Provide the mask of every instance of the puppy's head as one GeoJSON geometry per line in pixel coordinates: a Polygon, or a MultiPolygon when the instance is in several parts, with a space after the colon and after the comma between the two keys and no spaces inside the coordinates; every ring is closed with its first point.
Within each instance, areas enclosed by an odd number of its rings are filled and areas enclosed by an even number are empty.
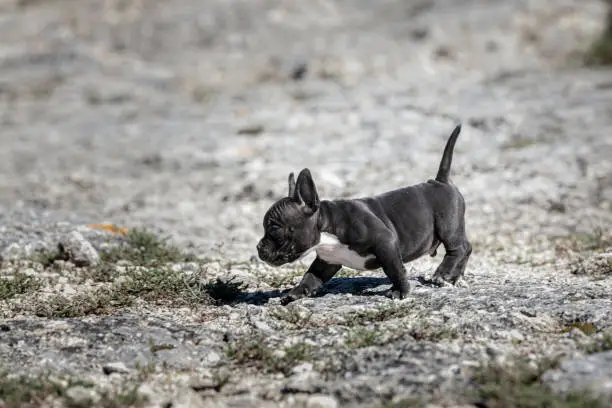
{"type": "Polygon", "coordinates": [[[264,216],[263,224],[264,234],[257,246],[258,256],[264,261],[271,265],[278,266],[297,260],[307,251],[318,243],[320,236],[317,223],[317,213],[320,203],[316,188],[309,170],[305,168],[300,172],[296,183],[292,172],[289,176],[288,181],[289,186],[288,196],[279,200],[271,206],[264,216]]]}

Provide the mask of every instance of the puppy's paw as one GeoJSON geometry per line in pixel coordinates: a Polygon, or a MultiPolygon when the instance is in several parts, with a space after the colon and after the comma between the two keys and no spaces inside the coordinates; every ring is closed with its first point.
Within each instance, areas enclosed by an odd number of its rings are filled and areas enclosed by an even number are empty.
{"type": "Polygon", "coordinates": [[[280,299],[280,301],[281,305],[285,306],[299,299],[295,296],[290,293],[288,293],[280,299]]]}
{"type": "Polygon", "coordinates": [[[452,287],[468,289],[469,287],[468,282],[462,277],[457,278],[452,280],[443,278],[435,275],[432,279],[433,284],[439,287],[443,287],[454,288],[452,287]]]}
{"type": "Polygon", "coordinates": [[[455,286],[461,288],[465,289],[469,289],[470,285],[469,284],[465,279],[464,277],[459,277],[455,283],[455,286]]]}
{"type": "Polygon", "coordinates": [[[409,289],[399,290],[400,289],[391,288],[386,292],[385,296],[390,299],[395,300],[403,300],[407,298],[409,293],[409,289]]]}
{"type": "Polygon", "coordinates": [[[290,303],[305,297],[309,295],[310,291],[306,288],[298,286],[289,291],[286,295],[281,298],[281,305],[287,305],[290,303]]]}
{"type": "Polygon", "coordinates": [[[439,287],[454,287],[454,285],[450,282],[446,280],[439,276],[434,276],[431,280],[431,282],[435,285],[439,287]]]}

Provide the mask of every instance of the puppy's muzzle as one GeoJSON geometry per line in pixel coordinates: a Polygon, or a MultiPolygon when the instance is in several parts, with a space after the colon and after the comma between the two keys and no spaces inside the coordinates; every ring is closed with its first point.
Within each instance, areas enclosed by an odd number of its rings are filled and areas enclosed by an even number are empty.
{"type": "Polygon", "coordinates": [[[280,266],[284,264],[288,261],[287,257],[278,254],[274,247],[262,240],[258,243],[257,248],[258,254],[260,259],[265,262],[272,266],[280,266]]]}
{"type": "Polygon", "coordinates": [[[257,249],[259,258],[264,261],[267,262],[271,262],[273,259],[273,252],[268,245],[267,246],[263,240],[261,240],[257,245],[257,249]]]}

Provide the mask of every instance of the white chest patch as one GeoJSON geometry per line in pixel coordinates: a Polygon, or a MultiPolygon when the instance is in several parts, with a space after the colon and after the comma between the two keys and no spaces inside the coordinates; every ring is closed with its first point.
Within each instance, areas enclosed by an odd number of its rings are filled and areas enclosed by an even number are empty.
{"type": "Polygon", "coordinates": [[[369,255],[364,257],[352,250],[346,245],[341,243],[335,235],[326,233],[321,233],[321,237],[319,243],[314,248],[318,256],[325,261],[331,264],[339,264],[358,270],[365,270],[365,264],[367,260],[376,258],[374,255],[369,255]]]}

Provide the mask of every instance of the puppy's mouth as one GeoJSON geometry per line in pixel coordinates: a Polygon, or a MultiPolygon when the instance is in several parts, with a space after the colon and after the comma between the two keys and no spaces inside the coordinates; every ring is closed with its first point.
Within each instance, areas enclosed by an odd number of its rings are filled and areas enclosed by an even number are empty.
{"type": "Polygon", "coordinates": [[[276,257],[272,259],[264,259],[264,262],[269,265],[275,267],[277,267],[294,262],[302,258],[304,254],[284,254],[276,257]]]}

